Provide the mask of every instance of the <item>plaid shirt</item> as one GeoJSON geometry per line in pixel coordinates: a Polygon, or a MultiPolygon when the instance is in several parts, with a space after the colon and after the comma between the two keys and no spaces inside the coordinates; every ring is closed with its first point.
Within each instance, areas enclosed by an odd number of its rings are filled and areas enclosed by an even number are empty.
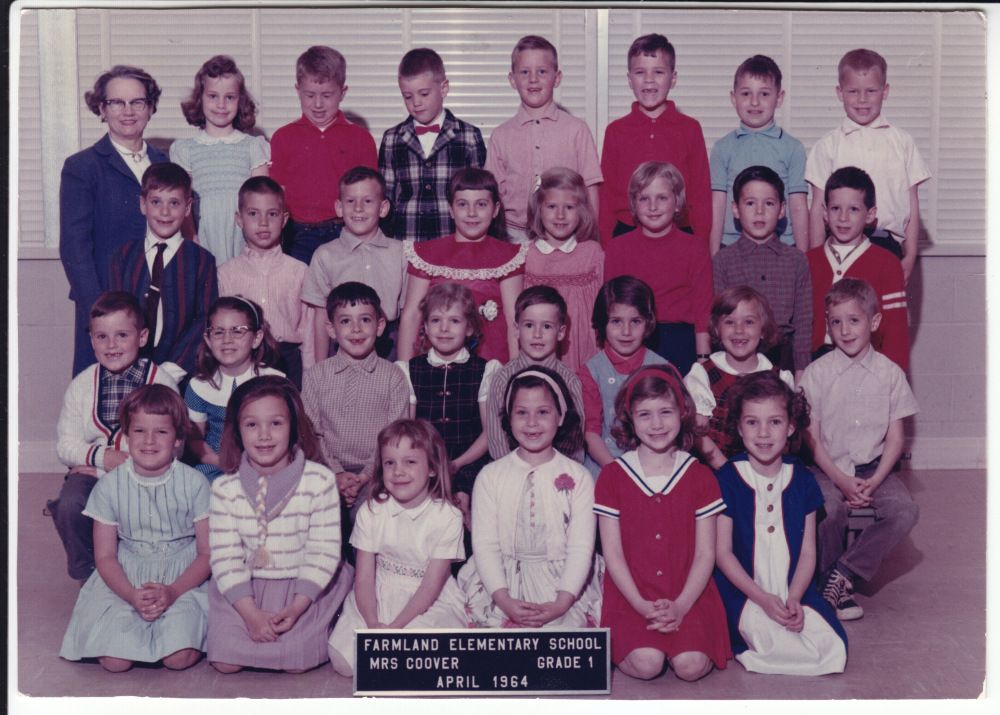
{"type": "Polygon", "coordinates": [[[442,126],[429,157],[425,157],[420,143],[414,131],[414,119],[410,117],[384,133],[378,155],[378,166],[386,181],[388,198],[393,206],[387,233],[397,239],[411,239],[417,241],[436,239],[453,232],[454,226],[448,210],[447,185],[454,172],[465,167],[483,167],[486,156],[486,147],[478,128],[457,118],[446,108],[442,126]]]}
{"type": "Polygon", "coordinates": [[[148,358],[141,358],[121,373],[113,373],[102,367],[100,369],[98,405],[98,414],[100,421],[116,432],[119,426],[118,409],[123,399],[132,391],[145,383],[148,363],[148,358]]]}

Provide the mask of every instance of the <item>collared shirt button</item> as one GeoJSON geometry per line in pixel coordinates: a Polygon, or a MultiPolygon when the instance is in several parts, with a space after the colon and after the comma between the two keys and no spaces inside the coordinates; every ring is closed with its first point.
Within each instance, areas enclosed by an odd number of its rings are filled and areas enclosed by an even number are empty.
{"type": "Polygon", "coordinates": [[[371,270],[371,265],[365,265],[365,270],[371,270]]]}
{"type": "Polygon", "coordinates": [[[767,491],[769,491],[769,492],[773,490],[774,486],[773,484],[769,483],[766,487],[767,491]]]}
{"type": "Polygon", "coordinates": [[[654,538],[657,540],[661,540],[661,534],[657,533],[654,538]]]}
{"type": "Polygon", "coordinates": [[[432,185],[428,183],[428,184],[425,185],[425,189],[430,190],[432,189],[432,185]]]}
{"type": "Polygon", "coordinates": [[[660,503],[661,501],[661,499],[658,495],[654,500],[656,503],[660,503]]]}
{"type": "Polygon", "coordinates": [[[445,392],[444,390],[444,396],[451,396],[451,394],[450,390],[446,390],[445,392]]]}
{"type": "Polygon", "coordinates": [[[772,525],[770,526],[768,526],[767,531],[769,534],[774,532],[775,531],[775,527],[772,525]]]}
{"type": "Polygon", "coordinates": [[[615,384],[616,382],[616,378],[613,376],[612,376],[608,378],[608,383],[611,384],[615,384]]]}
{"type": "Polygon", "coordinates": [[[662,576],[663,574],[663,572],[661,570],[657,570],[656,572],[656,576],[662,576]]]}
{"type": "Polygon", "coordinates": [[[774,505],[768,505],[766,509],[768,513],[769,512],[773,512],[774,508],[774,505]]]}

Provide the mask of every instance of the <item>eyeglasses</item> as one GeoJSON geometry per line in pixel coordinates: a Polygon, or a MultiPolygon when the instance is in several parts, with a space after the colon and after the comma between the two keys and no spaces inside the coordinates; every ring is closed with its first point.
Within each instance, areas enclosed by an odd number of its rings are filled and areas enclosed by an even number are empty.
{"type": "Polygon", "coordinates": [[[206,330],[204,334],[208,339],[217,341],[223,339],[227,336],[237,339],[241,339],[253,331],[251,327],[247,325],[240,325],[229,328],[210,328],[206,330]]]}
{"type": "MultiPolygon", "coordinates": [[[[102,103],[108,110],[114,113],[118,113],[124,111],[126,103],[123,99],[105,99],[102,103]]],[[[131,100],[127,103],[132,110],[138,112],[144,111],[149,106],[151,106],[151,101],[145,98],[138,98],[131,100]]]]}

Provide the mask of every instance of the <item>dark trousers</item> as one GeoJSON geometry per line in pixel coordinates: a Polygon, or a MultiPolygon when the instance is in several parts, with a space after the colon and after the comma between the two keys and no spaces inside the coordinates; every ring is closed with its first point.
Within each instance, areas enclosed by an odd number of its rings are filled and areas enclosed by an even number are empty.
{"type": "Polygon", "coordinates": [[[72,373],[74,377],[86,368],[96,362],[96,357],[91,342],[89,331],[89,313],[91,306],[75,302],[75,318],[74,347],[72,373]]]}
{"type": "Polygon", "coordinates": [[[66,476],[58,498],[47,502],[46,506],[53,519],[57,531],[63,543],[67,556],[68,573],[71,578],[79,580],[88,578],[95,569],[93,538],[93,520],[82,513],[87,503],[90,494],[99,479],[95,477],[70,471],[66,476]]]}
{"type": "Polygon", "coordinates": [[[869,237],[870,242],[875,245],[883,248],[889,251],[902,261],[903,255],[902,244],[886,231],[882,230],[876,230],[869,237]]]}
{"type": "Polygon", "coordinates": [[[302,261],[308,265],[315,250],[322,245],[338,238],[343,225],[333,219],[325,221],[311,224],[298,222],[292,220],[288,221],[283,236],[283,248],[286,253],[294,258],[302,261]]]}
{"type": "Polygon", "coordinates": [[[648,345],[653,351],[670,362],[679,371],[682,376],[686,376],[696,359],[695,331],[693,324],[677,322],[678,323],[658,323],[648,345]]]}
{"type": "Polygon", "coordinates": [[[780,369],[794,372],[793,333],[782,334],[777,343],[765,352],[765,356],[776,366],[780,369]]]}
{"type": "Polygon", "coordinates": [[[303,367],[303,361],[300,343],[284,342],[278,342],[278,349],[281,362],[275,367],[285,373],[286,377],[295,385],[297,389],[301,390],[303,367]]]}

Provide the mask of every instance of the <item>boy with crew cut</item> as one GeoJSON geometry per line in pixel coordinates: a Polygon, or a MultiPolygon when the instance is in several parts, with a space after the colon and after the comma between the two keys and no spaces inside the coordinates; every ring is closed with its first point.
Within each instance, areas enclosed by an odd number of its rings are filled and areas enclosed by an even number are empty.
{"type": "Polygon", "coordinates": [[[323,308],[332,289],[345,282],[355,281],[371,287],[378,296],[387,327],[376,342],[376,350],[381,357],[388,357],[393,346],[389,336],[395,334],[406,285],[407,262],[404,256],[402,242],[387,238],[379,229],[379,221],[389,212],[389,203],[385,196],[385,183],[379,172],[360,165],[346,172],[340,181],[340,195],[336,202],[336,211],[345,223],[339,239],[317,249],[308,268],[302,288],[302,301],[315,307],[313,326],[315,358],[316,362],[326,359],[329,353],[328,320],[323,308]]]}
{"type": "Polygon", "coordinates": [[[630,113],[610,123],[606,130],[601,157],[601,168],[604,178],[600,191],[600,222],[602,243],[605,247],[613,237],[635,229],[628,194],[629,180],[638,165],[650,160],[670,163],[679,170],[684,180],[687,208],[677,225],[708,241],[712,226],[712,200],[708,157],[701,127],[696,120],[680,112],[668,97],[677,80],[675,49],[665,36],[653,33],[636,38],[628,50],[628,81],[635,97],[630,113]]]}
{"type": "Polygon", "coordinates": [[[855,580],[871,581],[886,555],[908,534],[917,521],[919,510],[902,481],[892,473],[904,449],[903,419],[918,412],[917,404],[902,369],[872,348],[871,338],[881,319],[876,292],[866,281],[847,277],[832,286],[825,295],[826,318],[836,349],[807,366],[800,384],[811,406],[808,436],[818,470],[816,476],[824,496],[826,516],[817,528],[818,571],[824,579],[822,592],[841,620],[852,620],[863,617],[863,609],[853,600],[855,580]],[[875,518],[845,550],[844,535],[851,508],[873,507],[875,518]]]}
{"type": "Polygon", "coordinates": [[[57,451],[59,460],[69,468],[58,498],[47,502],[46,513],[51,515],[66,552],[70,577],[84,582],[95,569],[93,542],[93,519],[82,514],[89,496],[99,478],[128,459],[126,435],[120,428],[118,408],[125,396],[144,384],[163,384],[176,391],[178,386],[172,377],[149,358],[139,356],[140,351],[146,344],[149,336],[141,304],[132,294],[120,291],[110,291],[101,294],[90,309],[88,331],[97,362],[80,372],[72,381],[66,391],[57,426],[57,451]]]}
{"type": "Polygon", "coordinates": [[[278,129],[271,138],[271,159],[270,176],[283,186],[290,217],[288,254],[308,264],[316,248],[338,237],[341,229],[334,212],[340,178],[350,168],[361,164],[376,169],[377,155],[374,140],[367,130],[348,121],[340,107],[348,89],[346,82],[346,61],[340,52],[327,46],[312,46],[296,60],[296,88],[302,111],[301,118],[278,129]]]}
{"type": "Polygon", "coordinates": [[[919,251],[920,216],[918,186],[931,176],[911,135],[888,122],[880,110],[889,93],[886,61],[879,53],[867,49],[856,49],[846,53],[838,64],[837,98],[842,102],[846,115],[840,126],[821,137],[811,149],[806,166],[806,179],[813,189],[810,210],[810,243],[813,247],[821,245],[824,239],[824,211],[820,190],[832,172],[842,167],[855,166],[863,169],[872,177],[879,200],[877,223],[870,235],[871,242],[888,250],[901,260],[905,280],[910,279],[919,251]]]}
{"type": "Polygon", "coordinates": [[[481,168],[486,160],[486,147],[479,129],[456,116],[443,105],[450,88],[442,59],[433,49],[417,48],[406,53],[399,64],[397,80],[409,118],[384,132],[378,154],[378,167],[385,180],[385,194],[391,205],[391,212],[386,229],[393,238],[419,241],[436,239],[454,232],[454,222],[448,209],[447,188],[451,176],[458,170],[468,167],[481,168]]]}
{"type": "Polygon", "coordinates": [[[151,165],[144,173],[141,181],[140,210],[147,222],[146,238],[125,243],[111,260],[111,290],[121,290],[131,293],[141,300],[150,336],[144,351],[157,364],[174,363],[182,370],[173,375],[178,380],[194,370],[209,308],[218,296],[216,263],[212,254],[197,244],[182,237],[180,228],[191,211],[192,187],[190,174],[176,163],[165,162],[151,165]]]}
{"type": "Polygon", "coordinates": [[[771,168],[764,166],[750,166],[741,171],[733,182],[731,212],[741,228],[740,236],[734,244],[722,248],[713,258],[714,293],[718,295],[727,288],[744,285],[754,288],[766,298],[773,313],[779,334],[779,342],[766,356],[782,369],[793,371],[798,378],[811,359],[812,321],[812,282],[806,255],[801,251],[780,241],[777,232],[777,227],[786,214],[785,187],[779,175],[771,168]]]}
{"type": "MultiPolygon", "coordinates": [[[[557,349],[567,330],[567,305],[560,293],[550,286],[538,285],[523,290],[516,299],[514,319],[518,342],[518,355],[494,373],[490,386],[484,429],[488,439],[490,455],[495,461],[513,451],[509,439],[502,426],[501,417],[504,407],[504,395],[511,377],[528,366],[541,366],[557,372],[566,384],[578,413],[583,416],[583,401],[581,381],[575,373],[557,358],[557,349]]],[[[582,445],[577,453],[568,456],[582,464],[584,457],[584,449],[582,445]]]]}
{"type": "Polygon", "coordinates": [[[297,387],[301,388],[303,365],[313,365],[312,354],[304,363],[303,346],[311,347],[310,331],[313,310],[300,300],[306,265],[281,252],[281,234],[288,219],[282,187],[270,177],[261,176],[248,178],[240,188],[235,219],[246,244],[240,254],[227,261],[218,268],[219,292],[221,296],[242,295],[261,306],[272,335],[278,343],[281,364],[271,366],[282,371],[297,387]]]}
{"type": "Polygon", "coordinates": [[[787,192],[780,197],[788,210],[778,223],[777,234],[783,243],[796,246],[803,252],[809,249],[807,192],[808,186],[805,180],[806,155],[802,144],[775,123],[774,116],[784,99],[781,70],[769,56],[756,55],[742,62],[736,70],[730,98],[740,120],[740,126],[712,145],[710,158],[713,210],[713,217],[710,247],[714,256],[722,246],[734,244],[740,237],[739,217],[728,211],[728,197],[733,188],[735,177],[749,166],[761,165],[776,171],[787,192]]]}
{"type": "Polygon", "coordinates": [[[872,341],[875,347],[905,371],[908,367],[910,346],[905,281],[900,263],[889,251],[872,243],[863,232],[876,218],[876,193],[871,177],[861,169],[852,166],[838,169],[826,180],[824,204],[829,237],[822,245],[806,253],[813,289],[812,347],[814,358],[829,350],[832,336],[828,334],[823,297],[829,288],[846,277],[864,279],[875,289],[880,306],[880,321],[876,321],[872,341]]]}
{"type": "Polygon", "coordinates": [[[377,453],[375,435],[392,421],[409,416],[409,390],[404,373],[396,366],[375,354],[375,343],[387,326],[378,295],[373,288],[358,282],[345,282],[335,287],[326,299],[327,335],[338,342],[339,350],[334,356],[318,362],[304,373],[302,395],[305,410],[319,439],[324,463],[335,473],[339,490],[347,507],[362,502],[363,492],[373,475],[377,453]]]}
{"type": "Polygon", "coordinates": [[[598,186],[603,179],[595,142],[587,124],[559,107],[554,98],[554,91],[561,84],[562,74],[558,66],[558,54],[554,45],[542,36],[528,35],[518,41],[511,55],[511,71],[508,76],[509,83],[517,92],[521,101],[517,113],[499,126],[491,133],[485,166],[497,179],[504,208],[508,234],[512,241],[522,243],[527,240],[527,206],[529,196],[539,185],[543,173],[548,169],[561,166],[571,169],[582,175],[593,209],[598,212],[598,186]]]}

